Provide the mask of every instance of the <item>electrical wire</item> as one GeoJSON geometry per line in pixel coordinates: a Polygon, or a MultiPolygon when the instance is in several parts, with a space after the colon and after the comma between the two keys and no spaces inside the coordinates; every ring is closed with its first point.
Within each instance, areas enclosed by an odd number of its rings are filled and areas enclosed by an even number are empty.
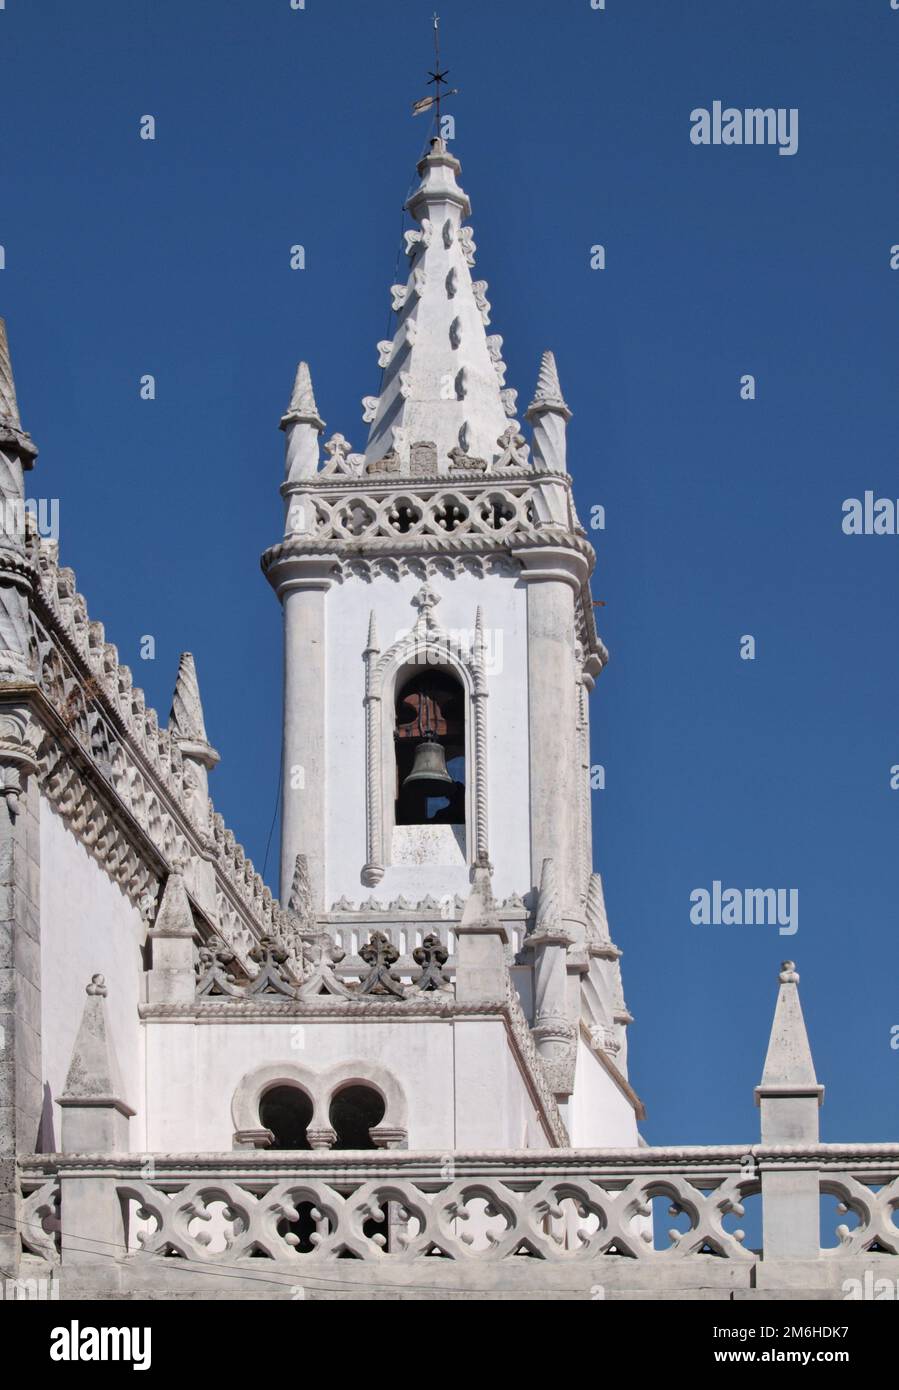
{"type": "MultiPolygon", "coordinates": [[[[312,1285],[310,1278],[294,1279],[287,1275],[282,1279],[277,1277],[280,1271],[274,1271],[271,1276],[243,1270],[231,1270],[226,1266],[217,1266],[206,1269],[194,1267],[197,1263],[185,1257],[174,1257],[178,1268],[185,1267],[184,1272],[204,1277],[227,1278],[272,1284],[278,1287],[337,1287],[361,1290],[372,1288],[381,1288],[390,1290],[458,1293],[463,1295],[478,1294],[519,1294],[526,1291],[515,1288],[477,1288],[429,1284],[414,1284],[377,1281],[349,1281],[313,1274],[311,1280],[318,1279],[318,1285],[312,1285]]],[[[84,1244],[109,1246],[112,1250],[120,1250],[119,1244],[81,1235],[75,1237],[59,1228],[59,1234],[79,1241],[84,1244]]],[[[99,1249],[92,1252],[96,1257],[120,1263],[130,1255],[141,1252],[111,1253],[99,1249]]],[[[0,1228],[16,1229],[34,1224],[0,1218],[0,1228]]],[[[64,1267],[59,1266],[60,1273],[65,1273],[64,1267]]],[[[177,1291],[173,1291],[173,1299],[177,1297],[177,1291]]]]}

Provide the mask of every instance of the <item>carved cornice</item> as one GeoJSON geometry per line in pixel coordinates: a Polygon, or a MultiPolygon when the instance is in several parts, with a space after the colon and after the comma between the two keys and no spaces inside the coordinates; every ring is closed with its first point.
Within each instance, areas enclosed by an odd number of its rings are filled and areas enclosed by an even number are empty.
{"type": "MultiPolygon", "coordinates": [[[[882,1173],[882,1182],[899,1174],[899,1143],[872,1143],[771,1146],[748,1142],[744,1144],[697,1146],[636,1146],[629,1148],[583,1148],[463,1150],[453,1152],[453,1169],[458,1178],[490,1173],[508,1176],[558,1177],[568,1173],[606,1177],[657,1174],[661,1171],[694,1172],[706,1177],[722,1176],[770,1163],[809,1166],[824,1170],[863,1172],[869,1182],[882,1173]]],[[[369,1172],[381,1178],[392,1173],[435,1178],[445,1175],[447,1150],[417,1150],[355,1151],[350,1160],[342,1153],[322,1151],[285,1152],[264,1150],[153,1154],[157,1179],[184,1177],[193,1170],[221,1174],[330,1172],[340,1176],[369,1172]]],[[[146,1163],[145,1151],[128,1155],[101,1153],[19,1155],[17,1169],[30,1183],[60,1172],[137,1174],[146,1163]]]]}
{"type": "Polygon", "coordinates": [[[446,534],[421,533],[416,535],[374,536],[361,539],[351,537],[323,539],[296,534],[289,536],[266,551],[261,560],[263,571],[267,573],[278,563],[296,557],[331,558],[334,565],[353,558],[439,554],[511,555],[534,548],[552,546],[573,551],[586,560],[591,571],[595,562],[595,552],[587,540],[561,527],[546,526],[504,535],[500,532],[487,533],[453,532],[446,534]]]}
{"type": "Polygon", "coordinates": [[[519,468],[463,470],[455,469],[426,474],[403,473],[354,475],[318,473],[308,478],[286,481],[281,486],[282,497],[298,493],[335,497],[360,495],[360,490],[373,496],[384,497],[393,494],[405,494],[411,490],[428,492],[452,489],[456,485],[467,488],[476,487],[480,490],[491,491],[509,484],[535,486],[546,483],[562,484],[571,489],[573,480],[570,475],[556,473],[527,466],[519,468]]]}
{"type": "MultiPolygon", "coordinates": [[[[589,579],[595,564],[595,552],[583,533],[543,523],[512,531],[473,532],[457,529],[441,535],[432,533],[322,537],[317,534],[291,534],[267,550],[261,558],[261,568],[278,594],[293,583],[311,584],[306,570],[314,570],[318,588],[357,577],[367,582],[381,576],[398,579],[409,573],[426,580],[436,577],[454,578],[477,562],[485,566],[484,573],[498,572],[496,566],[508,565],[511,573],[527,572],[529,552],[549,548],[570,552],[571,559],[562,578],[574,588],[576,633],[583,653],[584,673],[592,682],[608,661],[608,652],[597,631],[589,579]],[[303,566],[294,579],[292,566],[303,566]]],[[[532,573],[534,583],[546,576],[532,573]]],[[[355,489],[352,496],[364,497],[355,489]]]]}
{"type": "MultiPolygon", "coordinates": [[[[193,818],[189,767],[174,737],[159,726],[157,712],[146,707],[143,692],[132,685],[130,669],[119,664],[116,648],[106,642],[102,624],[89,620],[85,601],[76,589],[73,571],[57,567],[55,542],[34,545],[40,582],[32,600],[35,664],[40,696],[33,710],[48,734],[43,745],[39,770],[42,791],[115,882],[143,909],[176,858],[213,861],[220,909],[224,912],[223,935],[242,959],[255,939],[278,927],[281,910],[220,817],[213,817],[213,836],[193,818]]],[[[215,929],[206,912],[200,917],[215,929]]]]}
{"type": "Polygon", "coordinates": [[[355,578],[370,583],[382,577],[396,582],[409,575],[424,582],[442,578],[452,580],[465,573],[479,578],[494,574],[516,577],[520,574],[522,567],[520,562],[504,552],[486,554],[473,554],[460,556],[442,553],[432,554],[375,555],[370,558],[360,557],[333,561],[330,575],[340,584],[355,578]]]}
{"type": "MultiPolygon", "coordinates": [[[[328,912],[320,914],[320,920],[341,925],[362,925],[378,916],[416,921],[426,919],[453,922],[459,920],[466,900],[461,894],[455,894],[452,901],[453,912],[448,915],[447,906],[431,896],[414,903],[401,896],[389,902],[380,902],[371,897],[358,905],[345,898],[335,901],[328,912]]],[[[527,908],[520,895],[514,894],[497,904],[497,911],[501,917],[523,922],[528,918],[527,908]]]]}
{"type": "Polygon", "coordinates": [[[331,995],[298,996],[292,997],[258,995],[251,998],[235,998],[227,995],[206,996],[191,1003],[140,1004],[140,1017],[148,1021],[177,1022],[269,1022],[280,1019],[300,1017],[326,1019],[380,1021],[399,1018],[459,1018],[472,1015],[501,1016],[502,1008],[495,1004],[467,1006],[457,1005],[453,996],[439,991],[403,999],[389,995],[359,995],[349,999],[331,995]]]}

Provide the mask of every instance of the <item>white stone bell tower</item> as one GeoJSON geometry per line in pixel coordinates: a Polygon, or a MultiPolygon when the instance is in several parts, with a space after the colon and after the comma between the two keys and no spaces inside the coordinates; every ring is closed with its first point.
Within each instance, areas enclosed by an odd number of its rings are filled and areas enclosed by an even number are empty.
{"type": "Polygon", "coordinates": [[[592,873],[587,697],[608,656],[595,628],[589,580],[595,557],[575,510],[565,457],[569,416],[552,353],[543,354],[525,437],[502,355],[502,338],[491,333],[486,281],[472,278],[476,249],[458,159],[436,138],[418,165],[420,182],[406,205],[417,226],[405,234],[409,279],[392,287],[395,335],[378,344],[379,392],[362,400],[369,436],[363,453],[337,433],[319,450],[324,429],[306,363],[301,363],[282,428],[286,433],[285,533],[261,563],[284,609],[285,653],[281,897],[287,903],[298,855],[305,855],[311,908],[319,916],[397,913],[424,906],[457,923],[478,868],[491,876],[496,901],[519,908],[527,925],[522,948],[509,954],[518,989],[533,1018],[535,1042],[546,1061],[568,1056],[582,1022],[613,1064],[623,1068],[627,1014],[620,990],[617,949],[609,941],[599,881],[592,873]],[[420,770],[435,761],[447,768],[443,785],[421,782],[420,770]]]}

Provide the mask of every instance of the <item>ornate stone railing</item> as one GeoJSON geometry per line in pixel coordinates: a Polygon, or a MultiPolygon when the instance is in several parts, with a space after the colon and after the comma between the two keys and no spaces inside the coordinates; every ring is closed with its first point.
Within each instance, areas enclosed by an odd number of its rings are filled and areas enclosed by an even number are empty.
{"type": "MultiPolygon", "coordinates": [[[[345,898],[332,904],[331,910],[319,919],[348,957],[355,958],[373,929],[383,932],[397,949],[403,963],[412,958],[412,953],[429,933],[438,934],[452,961],[457,950],[455,929],[466,901],[459,895],[441,900],[430,898],[414,904],[400,897],[387,905],[370,898],[359,905],[345,898]]],[[[527,910],[520,896],[514,896],[498,904],[497,913],[509,936],[509,961],[521,950],[528,924],[527,910]]]]}
{"type": "Polygon", "coordinates": [[[115,1230],[117,1247],[102,1254],[140,1263],[153,1256],[219,1266],[259,1268],[260,1259],[296,1267],[333,1258],[395,1263],[437,1258],[453,1261],[599,1261],[608,1256],[657,1267],[706,1256],[743,1266],[764,1258],[763,1251],[748,1248],[740,1224],[748,1201],[764,1193],[765,1174],[817,1170],[821,1195],[834,1197],[857,1224],[836,1226],[833,1244],[820,1250],[820,1260],[863,1258],[867,1263],[899,1255],[899,1145],[827,1145],[797,1147],[763,1145],[585,1151],[568,1150],[465,1153],[419,1153],[407,1151],[199,1154],[33,1156],[19,1162],[27,1217],[21,1232],[25,1250],[53,1259],[61,1230],[62,1261],[88,1253],[96,1231],[115,1230]]]}

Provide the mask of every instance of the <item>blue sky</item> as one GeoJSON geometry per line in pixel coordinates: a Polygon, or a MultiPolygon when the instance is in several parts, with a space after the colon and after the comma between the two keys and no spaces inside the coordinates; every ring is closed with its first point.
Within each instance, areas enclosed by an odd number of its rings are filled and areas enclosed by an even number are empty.
{"type": "MultiPolygon", "coordinates": [[[[542,348],[553,347],[573,412],[568,451],[582,517],[606,507],[594,593],[611,660],[593,699],[594,759],[606,766],[606,790],[594,794],[595,846],[632,1012],[631,1077],[647,1105],[650,1143],[736,1141],[758,1137],[751,1089],[760,1077],[781,959],[795,957],[819,1077],[828,1087],[821,1128],[826,1140],[895,1138],[899,1083],[897,953],[899,794],[889,784],[899,753],[899,536],[843,536],[841,503],[866,491],[896,498],[896,286],[888,255],[899,234],[895,173],[899,15],[886,0],[690,0],[608,0],[602,12],[583,0],[446,0],[441,9],[463,175],[510,381],[528,399],[542,348]],[[691,145],[689,112],[714,102],[799,109],[799,150],[691,145]],[[799,889],[799,931],[690,924],[690,891],[723,885],[799,889]],[[590,246],[605,245],[607,269],[590,270],[590,246]],[[757,377],[756,400],[740,400],[742,374],[757,377]],[[756,637],[756,660],[739,659],[741,635],[756,637]]],[[[377,389],[376,343],[385,333],[405,196],[428,129],[407,113],[431,66],[430,1],[290,0],[80,0],[80,4],[7,0],[0,19],[4,71],[0,310],[8,320],[23,420],[41,449],[32,492],[61,499],[61,557],[164,718],[181,649],[196,653],[211,738],[224,757],[211,782],[216,804],[261,867],[276,803],[281,695],[280,609],[258,568],[259,553],[279,536],[282,438],[277,429],[298,357],[309,358],[323,417],[361,447],[361,397],[377,389]],[[140,401],[138,379],[154,373],[158,399],[140,401]],[[291,244],[306,246],[307,270],[289,269],[291,244]],[[154,143],[137,138],[144,113],[158,122],[154,143]],[[156,660],[140,661],[140,638],[155,635],[156,660]]],[[[276,831],[266,877],[276,880],[276,831]]]]}

